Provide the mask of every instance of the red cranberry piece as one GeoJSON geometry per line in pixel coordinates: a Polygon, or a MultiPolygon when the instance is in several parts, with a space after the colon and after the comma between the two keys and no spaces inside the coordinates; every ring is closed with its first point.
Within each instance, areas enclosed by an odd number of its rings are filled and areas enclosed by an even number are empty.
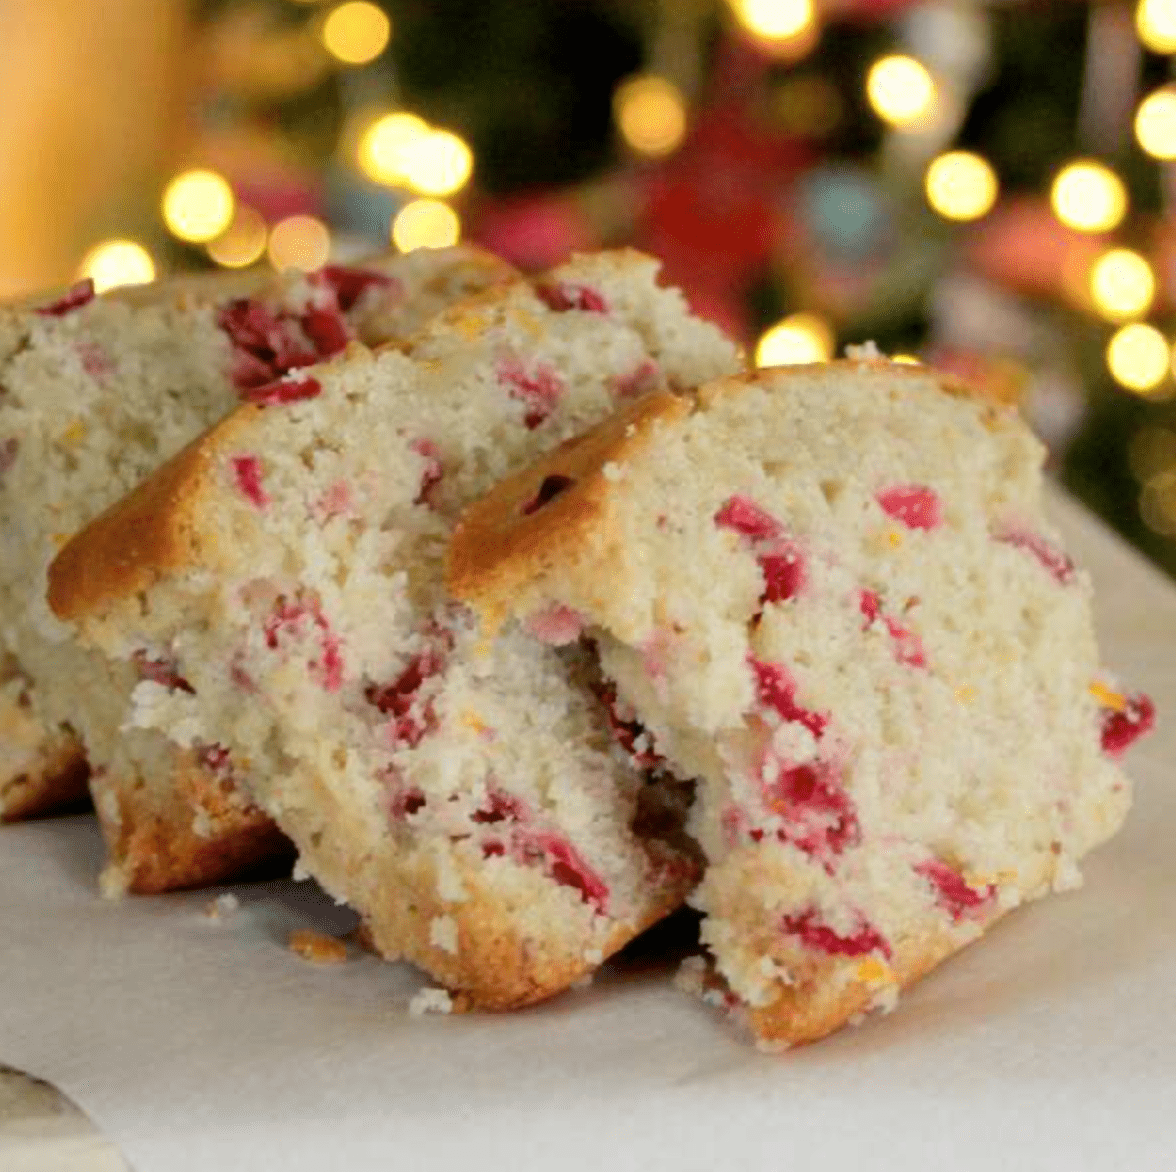
{"type": "Polygon", "coordinates": [[[432,490],[443,478],[443,469],[439,456],[439,448],[430,440],[423,437],[412,442],[411,449],[424,458],[424,463],[419,492],[413,503],[420,504],[431,504],[432,490]]]}
{"type": "Polygon", "coordinates": [[[255,456],[238,456],[231,459],[235,480],[238,488],[245,497],[258,508],[263,508],[271,502],[263,486],[263,469],[261,459],[255,456]]]}
{"type": "Polygon", "coordinates": [[[1073,580],[1076,568],[1069,556],[1049,543],[1042,535],[1028,530],[1012,529],[996,535],[996,540],[1028,553],[1062,585],[1066,585],[1073,580]]]}
{"type": "Polygon", "coordinates": [[[549,833],[535,835],[535,844],[545,857],[546,865],[550,877],[561,885],[573,888],[579,892],[582,900],[594,907],[599,914],[604,914],[608,902],[609,888],[566,839],[549,833]]]}
{"type": "Polygon", "coordinates": [[[301,325],[304,332],[313,344],[318,358],[329,358],[345,349],[350,339],[350,332],[343,318],[336,312],[323,309],[313,309],[306,312],[301,319],[301,325]]]}
{"type": "Polygon", "coordinates": [[[1155,707],[1151,698],[1140,692],[1127,698],[1126,707],[1121,711],[1106,709],[1102,715],[1101,744],[1103,751],[1112,757],[1118,757],[1137,739],[1151,730],[1155,722],[1155,707]]]}
{"type": "Polygon", "coordinates": [[[510,386],[510,396],[521,401],[525,406],[524,424],[530,431],[540,426],[552,413],[565,389],[563,381],[551,366],[543,364],[528,373],[517,359],[506,359],[499,363],[497,374],[499,381],[510,386]]]}
{"type": "Polygon", "coordinates": [[[577,310],[599,313],[608,313],[607,303],[600,293],[588,286],[564,282],[553,285],[545,284],[536,287],[536,295],[551,309],[558,312],[577,310]]]}
{"type": "Polygon", "coordinates": [[[649,389],[658,381],[659,369],[656,363],[650,358],[645,358],[631,371],[622,375],[615,376],[612,381],[612,388],[615,395],[622,399],[632,398],[649,389]]]}
{"type": "Polygon", "coordinates": [[[799,549],[790,542],[779,542],[779,552],[762,554],[757,559],[765,584],[765,590],[760,600],[762,604],[783,602],[797,595],[803,587],[805,579],[805,567],[799,549]]]}
{"type": "Polygon", "coordinates": [[[311,376],[300,379],[282,379],[262,386],[243,389],[241,395],[244,400],[262,406],[276,405],[314,398],[321,394],[322,388],[320,383],[311,376]]]}
{"type": "Polygon", "coordinates": [[[333,633],[316,599],[309,606],[299,601],[289,602],[282,598],[264,627],[264,635],[267,646],[272,649],[278,649],[282,632],[289,630],[298,635],[303,621],[309,617],[319,632],[320,657],[310,661],[308,665],[326,692],[337,692],[342,684],[344,667],[342,658],[340,641],[333,633]]]}
{"type": "Polygon", "coordinates": [[[74,284],[57,300],[36,310],[39,315],[46,316],[63,316],[87,304],[94,299],[95,294],[93,279],[87,278],[74,284]]]}
{"type": "Polygon", "coordinates": [[[442,671],[445,664],[445,655],[452,643],[444,633],[430,632],[435,636],[440,635],[438,646],[430,646],[413,657],[393,682],[383,686],[369,685],[365,691],[365,698],[383,714],[395,717],[392,726],[393,741],[411,748],[416,746],[424,736],[436,727],[437,720],[432,701],[427,701],[418,715],[413,712],[417,702],[417,694],[426,680],[442,671]]]}
{"type": "Polygon", "coordinates": [[[860,841],[860,829],[855,808],[832,766],[820,761],[795,766],[769,755],[760,774],[765,804],[786,823],[776,834],[780,841],[789,842],[807,854],[819,857],[839,855],[860,841]]]}
{"type": "Polygon", "coordinates": [[[236,350],[233,355],[230,371],[230,377],[233,384],[239,390],[244,391],[265,386],[273,381],[281,372],[275,370],[270,363],[245,350],[236,350]]]}
{"type": "Polygon", "coordinates": [[[334,291],[340,309],[346,312],[352,309],[361,296],[370,288],[382,288],[390,298],[402,294],[403,290],[401,283],[392,276],[373,270],[335,265],[327,265],[313,277],[326,282],[334,291]]]}
{"type": "Polygon", "coordinates": [[[198,762],[203,768],[213,773],[224,776],[231,775],[232,767],[230,750],[219,743],[215,743],[208,745],[201,745],[195,748],[195,755],[198,762]]]}
{"type": "Polygon", "coordinates": [[[664,758],[655,751],[652,734],[636,718],[634,712],[625,705],[623,711],[616,694],[615,685],[603,682],[596,687],[596,694],[605,707],[609,725],[615,739],[630,757],[636,766],[643,769],[654,769],[664,765],[664,758]],[[645,737],[646,749],[637,749],[636,742],[645,737]]]}
{"type": "Polygon", "coordinates": [[[10,437],[0,442],[0,484],[4,476],[15,464],[19,448],[19,440],[14,437],[10,437]]]}
{"type": "Polygon", "coordinates": [[[876,496],[877,502],[885,513],[911,529],[932,530],[942,523],[942,503],[934,490],[924,485],[894,485],[881,491],[876,496]]]}
{"type": "Polygon", "coordinates": [[[486,799],[471,817],[474,822],[482,824],[493,824],[507,821],[517,823],[527,821],[531,815],[521,799],[500,789],[493,788],[488,791],[486,799]]]}
{"type": "Polygon", "coordinates": [[[270,337],[279,326],[278,317],[260,302],[252,299],[235,299],[220,309],[217,315],[217,324],[228,336],[233,345],[252,352],[271,351],[270,337]]]}
{"type": "Polygon", "coordinates": [[[783,535],[783,525],[748,497],[737,495],[727,500],[714,515],[715,524],[721,528],[731,529],[754,541],[778,538],[783,535]]]}
{"type": "Polygon", "coordinates": [[[141,680],[148,680],[166,688],[171,691],[180,691],[190,694],[196,694],[188,681],[178,674],[176,662],[150,658],[145,650],[136,650],[131,658],[141,680]]]}
{"type": "Polygon", "coordinates": [[[839,934],[821,920],[815,909],[810,908],[800,913],[786,916],[782,919],[782,930],[786,933],[798,937],[808,948],[830,955],[852,957],[878,952],[888,960],[892,958],[892,949],[888,942],[876,928],[859,915],[859,925],[852,935],[844,936],[839,934]]]}
{"type": "Polygon", "coordinates": [[[969,886],[957,871],[939,859],[931,859],[914,867],[915,872],[928,880],[935,892],[938,905],[949,915],[953,922],[959,921],[991,901],[996,895],[996,887],[990,884],[979,890],[969,886]]]}
{"type": "Polygon", "coordinates": [[[393,794],[390,805],[390,810],[393,818],[398,821],[403,821],[413,815],[426,806],[426,799],[422,791],[414,787],[402,789],[397,789],[393,794]]]}
{"type": "Polygon", "coordinates": [[[822,737],[828,722],[828,715],[803,708],[795,701],[796,682],[783,665],[761,661],[750,655],[748,661],[755,678],[758,702],[765,707],[774,710],[784,722],[802,724],[817,740],[822,737]]]}
{"type": "Polygon", "coordinates": [[[922,668],[926,667],[926,657],[921,638],[915,633],[891,617],[881,613],[880,599],[876,591],[862,590],[859,595],[859,607],[866,621],[862,630],[868,629],[875,621],[881,619],[894,643],[894,654],[899,663],[913,667],[922,668]]]}

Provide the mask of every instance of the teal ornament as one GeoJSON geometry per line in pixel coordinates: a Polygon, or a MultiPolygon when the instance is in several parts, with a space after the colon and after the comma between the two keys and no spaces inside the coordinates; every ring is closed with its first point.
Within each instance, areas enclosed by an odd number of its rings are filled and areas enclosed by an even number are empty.
{"type": "Polygon", "coordinates": [[[872,256],[885,247],[891,235],[892,217],[887,203],[871,173],[858,168],[846,166],[818,166],[798,181],[798,199],[801,217],[809,233],[823,253],[832,259],[851,260],[872,256]]]}

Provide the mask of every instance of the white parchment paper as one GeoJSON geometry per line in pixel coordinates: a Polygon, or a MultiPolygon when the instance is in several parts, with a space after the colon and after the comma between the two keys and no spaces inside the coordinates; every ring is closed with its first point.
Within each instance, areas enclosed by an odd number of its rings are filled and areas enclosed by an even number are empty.
{"type": "Polygon", "coordinates": [[[108,903],[94,895],[102,847],[92,819],[76,818],[0,829],[0,1061],[52,1081],[77,1101],[124,1152],[137,1172],[345,1169],[614,1170],[991,1170],[1173,1169],[1176,1151],[1176,590],[1073,506],[1059,500],[1056,510],[1075,556],[1095,574],[1103,648],[1109,665],[1158,702],[1160,727],[1129,756],[1138,798],[1125,832],[1086,863],[1086,888],[1021,910],[903,997],[896,1012],[809,1048],[774,1057],[758,1054],[708,1011],[675,991],[659,970],[615,971],[545,1007],[507,1017],[409,1018],[406,1003],[420,982],[410,970],[360,954],[341,967],[315,967],[286,950],[288,931],[304,925],[341,934],[351,922],[310,884],[282,883],[237,887],[241,910],[217,922],[204,916],[210,892],[108,903]]]}

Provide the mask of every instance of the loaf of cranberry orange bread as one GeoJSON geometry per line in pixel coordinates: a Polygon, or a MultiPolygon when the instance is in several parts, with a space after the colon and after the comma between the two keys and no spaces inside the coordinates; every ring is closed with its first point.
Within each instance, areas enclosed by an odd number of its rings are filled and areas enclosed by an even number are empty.
{"type": "Polygon", "coordinates": [[[1041,447],[1012,408],[986,400],[924,368],[849,362],[772,370],[715,382],[692,396],[652,395],[506,481],[465,514],[451,546],[448,579],[453,593],[481,612],[484,636],[548,628],[557,616],[564,638],[591,640],[630,736],[640,733],[642,753],[698,787],[689,825],[708,862],[695,896],[711,966],[690,966],[697,987],[744,1019],[760,1042],[773,1047],[816,1039],[872,1008],[892,1006],[898,992],[1020,903],[1078,884],[1080,857],[1119,829],[1131,792],[1116,758],[1153,720],[1148,699],[1124,694],[1102,674],[1092,626],[1089,581],[1062,549],[1042,509],[1041,447]]]}

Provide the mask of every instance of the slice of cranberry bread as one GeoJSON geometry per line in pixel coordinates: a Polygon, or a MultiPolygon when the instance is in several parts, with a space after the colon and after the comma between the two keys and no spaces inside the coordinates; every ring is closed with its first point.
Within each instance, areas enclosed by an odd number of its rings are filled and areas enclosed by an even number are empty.
{"type": "Polygon", "coordinates": [[[182,754],[156,734],[118,732],[126,697],[148,663],[113,678],[100,659],[80,653],[44,605],[44,569],[66,538],[212,422],[280,374],[343,348],[356,334],[376,343],[403,336],[452,300],[510,274],[508,268],[477,250],[461,249],[404,256],[384,255],[351,267],[332,267],[306,277],[241,275],[182,278],[94,299],[84,284],[51,304],[0,310],[0,612],[7,655],[0,683],[0,816],[10,818],[53,809],[84,794],[86,760],[79,737],[85,739],[94,771],[92,786],[113,859],[104,880],[108,890],[158,890],[226,877],[251,858],[289,849],[267,819],[240,797],[221,774],[182,754]]]}
{"type": "Polygon", "coordinates": [[[679,292],[657,286],[655,261],[621,251],[577,258],[534,283],[519,280],[443,313],[401,351],[351,351],[334,362],[277,381],[199,440],[62,550],[50,574],[52,607],[117,662],[153,665],[136,691],[128,723],[158,729],[236,776],[297,844],[303,867],[364,917],[377,950],[416,962],[466,1004],[494,1008],[526,1004],[564,988],[682,900],[695,872],[674,843],[674,793],[645,779],[616,748],[593,689],[592,663],[576,648],[559,652],[523,635],[481,656],[468,611],[450,604],[443,586],[443,554],[459,510],[508,472],[644,390],[691,384],[738,367],[737,351],[718,331],[689,315],[679,292]]]}
{"type": "Polygon", "coordinates": [[[1116,758],[1153,720],[1149,700],[1119,694],[1102,676],[1092,628],[1089,580],[1065,555],[1041,508],[1041,447],[1013,409],[983,400],[925,370],[875,362],[764,371],[712,384],[691,397],[652,396],[508,480],[467,512],[452,543],[448,579],[454,593],[480,610],[486,630],[546,628],[557,615],[565,637],[594,639],[629,738],[641,731],[640,751],[699,784],[690,826],[709,863],[692,902],[706,914],[701,934],[713,960],[707,995],[737,1011],[765,1045],[815,1040],[872,1007],[892,1005],[898,990],[978,935],[999,915],[1020,903],[1079,883],[1078,859],[1120,827],[1131,797],[1116,758]]]}

